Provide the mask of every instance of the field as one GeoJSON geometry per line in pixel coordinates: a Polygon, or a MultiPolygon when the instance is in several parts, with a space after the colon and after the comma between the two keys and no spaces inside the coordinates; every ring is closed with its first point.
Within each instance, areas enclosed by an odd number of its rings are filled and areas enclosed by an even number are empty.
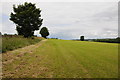
{"type": "Polygon", "coordinates": [[[16,49],[16,50],[5,53],[2,55],[3,59],[3,78],[47,78],[117,78],[118,76],[118,44],[116,43],[106,43],[94,42],[80,41],[62,40],[50,39],[46,39],[48,40],[43,40],[38,43],[34,45],[32,45],[22,48],[16,49]]]}
{"type": "MultiPolygon", "coordinates": [[[[24,38],[21,36],[11,37],[13,36],[3,36],[2,39],[2,52],[4,52],[12,50],[26,46],[31,45],[29,44],[34,44],[40,41],[40,39],[24,38]]],[[[0,44],[0,46],[1,46],[1,45],[0,44]]]]}

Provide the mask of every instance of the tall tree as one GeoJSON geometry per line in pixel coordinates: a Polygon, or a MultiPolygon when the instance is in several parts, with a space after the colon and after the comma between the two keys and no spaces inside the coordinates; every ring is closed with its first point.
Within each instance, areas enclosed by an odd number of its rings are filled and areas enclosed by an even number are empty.
{"type": "Polygon", "coordinates": [[[46,36],[50,35],[49,34],[49,32],[47,28],[45,27],[43,27],[40,31],[40,33],[42,37],[47,38],[46,36]]]}
{"type": "Polygon", "coordinates": [[[13,9],[14,13],[11,13],[10,16],[10,20],[14,22],[16,25],[16,29],[18,33],[18,35],[24,35],[24,37],[30,37],[34,35],[34,31],[36,30],[40,30],[39,29],[42,24],[43,19],[39,18],[41,17],[40,12],[41,14],[41,10],[38,8],[36,8],[35,4],[25,2],[24,4],[20,5],[17,6],[17,8],[14,4],[13,7],[13,9]]]}
{"type": "Polygon", "coordinates": [[[82,41],[84,41],[84,36],[81,36],[80,39],[82,41]]]}

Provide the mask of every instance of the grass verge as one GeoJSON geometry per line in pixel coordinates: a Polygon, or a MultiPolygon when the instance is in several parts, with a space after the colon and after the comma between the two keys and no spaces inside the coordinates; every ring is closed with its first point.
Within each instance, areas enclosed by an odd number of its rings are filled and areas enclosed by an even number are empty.
{"type": "Polygon", "coordinates": [[[34,44],[40,41],[42,39],[33,38],[35,39],[31,38],[25,38],[21,36],[16,36],[18,37],[2,37],[2,53],[4,53],[4,52],[13,50],[19,48],[33,44],[34,44]]]}

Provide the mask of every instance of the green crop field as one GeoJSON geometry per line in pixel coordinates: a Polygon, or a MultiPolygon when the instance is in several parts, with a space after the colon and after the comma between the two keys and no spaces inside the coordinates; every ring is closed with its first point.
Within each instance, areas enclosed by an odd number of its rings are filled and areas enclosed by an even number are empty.
{"type": "Polygon", "coordinates": [[[29,46],[19,49],[7,53],[3,53],[3,78],[10,78],[8,77],[15,78],[117,78],[118,76],[118,44],[114,43],[105,43],[95,42],[79,41],[63,40],[47,39],[49,40],[44,40],[34,45],[29,46]]]}

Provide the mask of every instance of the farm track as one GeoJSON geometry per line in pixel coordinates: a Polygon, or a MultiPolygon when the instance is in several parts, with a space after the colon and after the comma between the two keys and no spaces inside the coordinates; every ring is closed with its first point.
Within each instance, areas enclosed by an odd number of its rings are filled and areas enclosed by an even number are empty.
{"type": "MultiPolygon", "coordinates": [[[[21,67],[22,69],[22,65],[26,64],[26,62],[21,59],[26,55],[24,54],[32,54],[36,48],[37,48],[43,44],[43,43],[47,41],[47,39],[46,39],[44,40],[43,40],[38,43],[28,46],[21,48],[15,49],[17,50],[9,51],[5,53],[0,54],[1,59],[0,57],[1,60],[2,58],[1,62],[2,60],[2,65],[0,65],[0,67],[3,67],[3,72],[4,73],[0,74],[2,77],[2,74],[4,79],[4,76],[8,76],[11,77],[9,76],[13,75],[14,72],[10,72],[9,75],[5,73],[7,72],[4,72],[4,66],[6,66],[6,64],[13,64],[11,63],[17,60],[20,61],[21,64],[17,67],[19,68],[21,67]],[[17,53],[17,54],[16,55],[16,53],[17,53]]],[[[16,67],[15,73],[17,70],[17,69],[16,67]]],[[[36,55],[36,57],[37,57],[37,56],[36,55]]],[[[31,66],[32,66],[32,65],[31,64],[31,66]]]]}
{"type": "Polygon", "coordinates": [[[5,65],[3,64],[11,63],[11,62],[24,56],[24,55],[28,53],[32,53],[35,49],[42,45],[46,40],[47,42],[47,39],[46,39],[44,40],[43,40],[40,42],[36,44],[28,46],[21,48],[11,51],[9,51],[5,53],[2,54],[2,56],[6,56],[8,57],[7,60],[4,60],[4,57],[3,58],[2,64],[5,65]],[[15,55],[13,54],[18,53],[20,54],[15,55]],[[10,54],[11,54],[11,55],[10,56],[10,54]]]}

